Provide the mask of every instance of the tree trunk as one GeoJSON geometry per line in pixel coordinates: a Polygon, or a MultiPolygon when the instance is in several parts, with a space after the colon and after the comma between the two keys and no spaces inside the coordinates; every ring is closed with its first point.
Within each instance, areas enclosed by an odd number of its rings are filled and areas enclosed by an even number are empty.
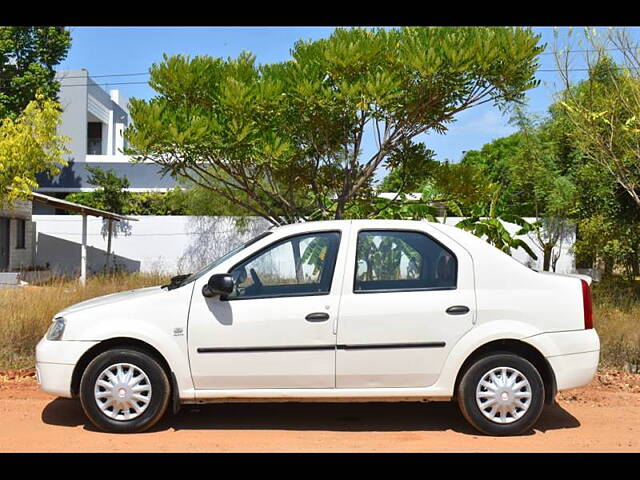
{"type": "Polygon", "coordinates": [[[552,255],[553,245],[548,244],[544,244],[543,249],[543,271],[550,271],[551,255],[552,255]]]}
{"type": "Polygon", "coordinates": [[[612,276],[614,263],[612,258],[607,256],[604,260],[604,277],[608,277],[612,276]]]}
{"type": "Polygon", "coordinates": [[[633,251],[629,256],[629,263],[631,268],[630,268],[632,275],[634,278],[640,276],[640,265],[639,256],[637,251],[633,251]]]}

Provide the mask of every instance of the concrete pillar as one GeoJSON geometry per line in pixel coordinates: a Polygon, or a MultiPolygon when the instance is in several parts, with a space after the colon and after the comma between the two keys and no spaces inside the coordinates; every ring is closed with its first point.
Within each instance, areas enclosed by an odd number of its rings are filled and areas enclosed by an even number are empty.
{"type": "Polygon", "coordinates": [[[82,213],[82,225],[81,248],[81,267],[80,282],[83,286],[86,284],[87,268],[87,215],[82,213]]]}

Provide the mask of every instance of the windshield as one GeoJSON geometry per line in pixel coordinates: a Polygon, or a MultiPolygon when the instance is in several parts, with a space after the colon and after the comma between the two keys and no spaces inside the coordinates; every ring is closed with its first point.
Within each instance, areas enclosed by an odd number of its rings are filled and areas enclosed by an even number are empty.
{"type": "Polygon", "coordinates": [[[272,233],[271,231],[266,231],[256,236],[220,257],[200,270],[188,276],[176,286],[180,287],[194,281],[202,276],[212,269],[225,261],[232,256],[258,241],[272,233]]]}

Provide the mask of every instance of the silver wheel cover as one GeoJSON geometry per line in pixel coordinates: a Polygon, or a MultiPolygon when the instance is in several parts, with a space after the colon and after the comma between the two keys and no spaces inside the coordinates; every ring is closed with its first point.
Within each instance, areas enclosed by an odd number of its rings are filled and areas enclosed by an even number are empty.
{"type": "Polygon", "coordinates": [[[524,416],[531,404],[532,396],[531,386],[527,378],[519,371],[510,367],[496,367],[483,375],[476,388],[476,402],[483,415],[492,422],[500,424],[509,424],[515,422],[524,416]]]}
{"type": "Polygon", "coordinates": [[[135,365],[124,363],[119,363],[110,366],[101,372],[95,383],[94,390],[94,397],[99,410],[108,418],[121,421],[128,421],[139,417],[148,407],[151,401],[152,391],[150,380],[144,371],[135,365]]]}

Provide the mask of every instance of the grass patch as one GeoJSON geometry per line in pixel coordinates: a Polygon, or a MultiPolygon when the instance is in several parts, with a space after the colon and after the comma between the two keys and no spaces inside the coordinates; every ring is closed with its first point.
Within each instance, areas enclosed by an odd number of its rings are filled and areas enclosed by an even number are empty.
{"type": "Polygon", "coordinates": [[[92,298],[112,293],[168,283],[168,276],[152,274],[115,274],[111,275],[101,275],[89,277],[84,289],[77,280],[61,279],[54,279],[44,285],[0,290],[0,370],[33,367],[35,363],[35,346],[47,330],[54,315],[61,310],[73,304],[92,298]]]}
{"type": "Polygon", "coordinates": [[[640,281],[612,278],[594,283],[592,292],[594,307],[594,325],[599,335],[601,342],[600,366],[605,367],[617,367],[633,372],[640,372],[640,281]]]}

